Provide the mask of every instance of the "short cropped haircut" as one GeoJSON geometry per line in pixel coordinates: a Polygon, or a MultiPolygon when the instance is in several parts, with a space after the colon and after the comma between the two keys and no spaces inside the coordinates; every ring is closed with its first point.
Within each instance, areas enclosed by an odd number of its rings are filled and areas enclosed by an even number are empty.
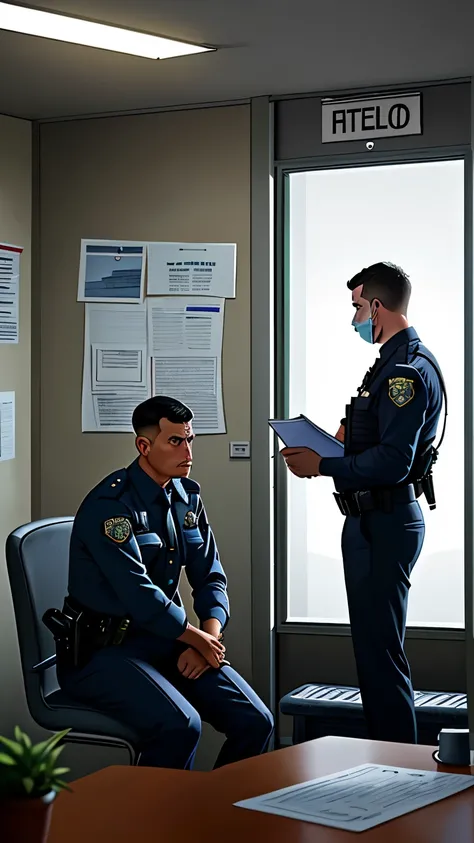
{"type": "Polygon", "coordinates": [[[179,400],[170,397],[158,395],[150,398],[138,405],[135,409],[132,416],[132,425],[137,436],[142,431],[154,427],[160,427],[160,420],[164,418],[173,423],[178,424],[189,422],[193,419],[194,415],[191,409],[179,400]]]}
{"type": "Polygon", "coordinates": [[[348,289],[353,290],[359,286],[363,285],[362,297],[369,301],[377,298],[385,308],[390,311],[406,314],[411,294],[411,284],[408,276],[400,267],[388,262],[380,262],[363,269],[347,283],[348,289]]]}

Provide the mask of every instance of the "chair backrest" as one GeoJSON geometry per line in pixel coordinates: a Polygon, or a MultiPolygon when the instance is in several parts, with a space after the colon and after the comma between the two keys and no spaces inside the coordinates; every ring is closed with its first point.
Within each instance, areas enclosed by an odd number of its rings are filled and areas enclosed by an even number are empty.
{"type": "Polygon", "coordinates": [[[56,687],[55,672],[49,670],[44,673],[32,673],[32,667],[55,653],[54,637],[42,622],[42,616],[47,609],[53,607],[61,609],[67,592],[70,539],[74,518],[45,519],[29,523],[18,528],[9,535],[6,542],[6,559],[14,609],[27,701],[33,716],[39,702],[38,695],[43,695],[56,687]]]}

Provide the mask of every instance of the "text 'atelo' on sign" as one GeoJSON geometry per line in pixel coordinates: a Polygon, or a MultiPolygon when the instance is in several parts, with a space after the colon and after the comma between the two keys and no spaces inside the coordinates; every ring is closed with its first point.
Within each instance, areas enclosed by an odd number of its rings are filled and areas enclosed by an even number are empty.
{"type": "Polygon", "coordinates": [[[369,99],[346,101],[327,101],[322,103],[322,143],[398,136],[421,134],[421,94],[402,97],[381,97],[369,99]]]}

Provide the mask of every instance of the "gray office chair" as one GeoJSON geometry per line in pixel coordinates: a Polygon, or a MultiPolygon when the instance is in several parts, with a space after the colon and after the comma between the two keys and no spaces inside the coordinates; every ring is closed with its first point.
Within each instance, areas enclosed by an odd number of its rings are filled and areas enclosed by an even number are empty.
{"type": "Polygon", "coordinates": [[[127,748],[132,766],[136,764],[138,737],[128,728],[106,715],[70,698],[60,690],[56,676],[55,642],[51,633],[42,622],[42,616],[47,609],[53,607],[61,609],[67,589],[69,546],[73,517],[40,520],[21,526],[9,535],[6,542],[6,558],[16,622],[27,703],[31,716],[38,725],[54,733],[70,727],[66,741],[83,744],[127,748]]]}

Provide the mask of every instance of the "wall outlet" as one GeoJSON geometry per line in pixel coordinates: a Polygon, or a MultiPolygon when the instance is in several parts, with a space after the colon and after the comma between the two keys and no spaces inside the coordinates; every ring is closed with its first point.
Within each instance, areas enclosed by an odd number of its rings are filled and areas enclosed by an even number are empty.
{"type": "Polygon", "coordinates": [[[230,459],[246,459],[250,458],[250,442],[244,442],[240,441],[238,442],[230,442],[229,449],[229,453],[230,459]]]}

